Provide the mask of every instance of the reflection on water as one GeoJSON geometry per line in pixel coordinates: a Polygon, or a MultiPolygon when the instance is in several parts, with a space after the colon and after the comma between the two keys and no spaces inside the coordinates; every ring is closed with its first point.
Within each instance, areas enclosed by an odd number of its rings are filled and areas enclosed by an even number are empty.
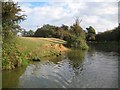
{"type": "Polygon", "coordinates": [[[107,52],[120,52],[120,42],[101,42],[97,43],[88,43],[89,47],[90,45],[90,50],[96,50],[100,51],[104,52],[102,51],[107,52]]]}
{"type": "MultiPolygon", "coordinates": [[[[38,62],[28,65],[24,73],[20,76],[19,77],[18,81],[14,83],[19,83],[15,86],[25,88],[69,88],[67,87],[72,88],[117,88],[118,86],[118,53],[116,52],[106,52],[97,50],[97,48],[94,48],[87,51],[73,50],[68,53],[67,55],[58,57],[50,58],[50,59],[39,62],[38,62]]],[[[3,79],[6,79],[3,81],[9,82],[13,79],[8,79],[4,77],[3,79]]],[[[11,75],[15,76],[12,72],[11,75]]],[[[5,83],[6,82],[2,83],[5,84],[5,83]]]]}
{"type": "Polygon", "coordinates": [[[8,71],[3,71],[2,74],[2,87],[5,88],[17,87],[17,86],[19,82],[19,80],[18,82],[19,78],[25,71],[26,66],[18,68],[14,69],[16,70],[8,71]]]}
{"type": "Polygon", "coordinates": [[[82,67],[82,63],[83,63],[86,51],[78,50],[73,50],[69,52],[68,55],[68,59],[70,60],[70,64],[73,68],[74,69],[78,69],[82,67]]]}

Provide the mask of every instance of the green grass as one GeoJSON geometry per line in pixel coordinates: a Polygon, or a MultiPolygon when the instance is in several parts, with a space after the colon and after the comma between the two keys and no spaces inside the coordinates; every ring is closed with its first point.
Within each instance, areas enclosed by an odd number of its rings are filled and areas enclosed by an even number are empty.
{"type": "Polygon", "coordinates": [[[32,61],[36,59],[37,61],[37,59],[44,60],[48,59],[48,57],[53,57],[63,52],[59,52],[62,50],[66,50],[68,49],[63,46],[60,44],[65,44],[66,42],[66,41],[58,39],[52,38],[41,38],[25,37],[17,37],[15,38],[16,42],[14,46],[5,44],[6,46],[5,50],[3,50],[4,52],[3,51],[4,58],[2,60],[2,67],[3,71],[5,69],[13,69],[22,65],[27,65],[32,61]]]}
{"type": "Polygon", "coordinates": [[[67,43],[63,40],[52,38],[38,38],[24,37],[18,37],[17,40],[17,46],[20,51],[21,52],[25,55],[26,59],[39,58],[48,57],[53,55],[57,55],[55,54],[59,53],[59,51],[54,49],[54,48],[49,47],[52,45],[59,44],[63,44],[67,43]]]}

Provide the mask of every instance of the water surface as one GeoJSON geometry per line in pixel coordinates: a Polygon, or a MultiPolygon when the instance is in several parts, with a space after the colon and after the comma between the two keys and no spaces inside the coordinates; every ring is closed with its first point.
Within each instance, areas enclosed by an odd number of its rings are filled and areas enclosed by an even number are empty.
{"type": "Polygon", "coordinates": [[[59,57],[51,58],[53,59],[44,60],[40,62],[33,63],[28,66],[22,70],[22,69],[16,71],[7,72],[3,72],[3,86],[6,87],[11,87],[30,88],[118,88],[118,59],[119,55],[118,53],[114,51],[110,51],[100,50],[96,48],[92,48],[87,51],[75,50],[73,50],[71,51],[65,55],[59,57]],[[14,83],[10,84],[11,83],[6,84],[7,82],[11,82],[14,81],[14,83]],[[14,73],[11,72],[16,72],[14,73]]]}

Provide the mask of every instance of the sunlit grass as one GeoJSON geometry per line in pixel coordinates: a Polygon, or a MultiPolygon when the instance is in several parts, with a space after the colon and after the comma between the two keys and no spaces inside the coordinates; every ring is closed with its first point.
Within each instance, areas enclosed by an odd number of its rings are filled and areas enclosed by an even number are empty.
{"type": "Polygon", "coordinates": [[[52,38],[39,38],[25,37],[18,37],[17,40],[17,47],[20,51],[21,52],[25,55],[26,59],[38,58],[42,58],[52,56],[57,54],[61,51],[55,49],[53,46],[57,45],[56,44],[60,45],[58,44],[65,44],[66,42],[66,41],[58,39],[52,38]]]}

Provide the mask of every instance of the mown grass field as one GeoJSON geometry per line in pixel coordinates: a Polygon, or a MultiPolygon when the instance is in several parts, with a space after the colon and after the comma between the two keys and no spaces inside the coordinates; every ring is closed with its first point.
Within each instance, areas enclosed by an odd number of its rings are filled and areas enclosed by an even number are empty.
{"type": "Polygon", "coordinates": [[[26,37],[18,37],[17,40],[17,46],[18,50],[24,54],[25,55],[25,59],[41,58],[52,56],[56,55],[61,52],[67,51],[68,49],[62,45],[67,43],[66,42],[66,41],[60,39],[52,38],[42,38],[26,37]]]}

